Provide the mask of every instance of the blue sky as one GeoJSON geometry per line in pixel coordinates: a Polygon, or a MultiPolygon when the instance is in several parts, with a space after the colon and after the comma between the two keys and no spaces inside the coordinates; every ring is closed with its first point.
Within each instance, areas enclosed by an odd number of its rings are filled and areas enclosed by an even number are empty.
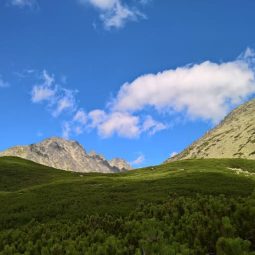
{"type": "Polygon", "coordinates": [[[108,158],[122,157],[133,163],[135,167],[160,163],[173,153],[179,152],[217,123],[234,107],[253,97],[255,92],[254,66],[255,62],[255,35],[253,31],[255,2],[250,0],[215,1],[203,0],[176,0],[171,1],[141,0],[66,0],[59,1],[41,0],[0,0],[0,112],[1,116],[0,135],[0,150],[19,144],[30,144],[51,136],[61,136],[79,141],[88,151],[93,150],[103,154],[108,158]]]}

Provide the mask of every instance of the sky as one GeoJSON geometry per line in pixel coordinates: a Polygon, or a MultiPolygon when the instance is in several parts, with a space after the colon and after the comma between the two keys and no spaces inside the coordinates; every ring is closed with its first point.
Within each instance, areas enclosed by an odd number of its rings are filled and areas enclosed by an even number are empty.
{"type": "Polygon", "coordinates": [[[107,159],[122,157],[136,167],[158,164],[179,152],[221,121],[232,109],[255,96],[255,34],[253,30],[255,22],[255,1],[251,0],[156,0],[0,0],[0,151],[15,145],[23,145],[35,143],[49,137],[56,136],[79,141],[88,152],[92,150],[104,155],[107,159]]]}

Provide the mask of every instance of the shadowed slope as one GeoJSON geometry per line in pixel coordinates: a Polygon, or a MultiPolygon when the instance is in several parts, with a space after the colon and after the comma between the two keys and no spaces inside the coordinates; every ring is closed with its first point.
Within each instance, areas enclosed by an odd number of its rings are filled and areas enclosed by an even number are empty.
{"type": "Polygon", "coordinates": [[[0,159],[0,171],[1,175],[0,192],[0,222],[2,226],[8,226],[24,224],[34,218],[40,221],[46,221],[54,218],[71,219],[81,218],[88,214],[100,213],[101,214],[108,213],[118,215],[125,215],[134,209],[140,201],[157,203],[168,198],[170,194],[175,193],[181,195],[193,196],[197,193],[206,194],[224,194],[232,196],[246,196],[252,193],[255,187],[255,181],[253,173],[255,172],[255,161],[249,160],[229,159],[215,160],[211,159],[207,160],[190,160],[180,161],[119,174],[99,174],[95,173],[85,174],[71,173],[42,166],[22,159],[5,157],[0,159]],[[238,174],[230,169],[241,169],[251,174],[243,173],[238,174]]]}

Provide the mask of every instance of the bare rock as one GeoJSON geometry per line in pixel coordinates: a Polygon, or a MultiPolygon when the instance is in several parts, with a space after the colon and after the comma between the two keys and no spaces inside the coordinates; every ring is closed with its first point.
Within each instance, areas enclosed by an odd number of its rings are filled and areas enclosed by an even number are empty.
{"type": "Polygon", "coordinates": [[[122,171],[130,170],[132,169],[131,165],[124,160],[124,159],[119,158],[115,158],[109,161],[109,162],[112,167],[116,167],[122,171]]]}
{"type": "Polygon", "coordinates": [[[69,171],[80,172],[90,172],[111,173],[124,171],[122,167],[120,168],[116,165],[111,165],[102,155],[98,155],[95,153],[91,154],[87,154],[84,148],[76,141],[71,141],[56,137],[52,137],[44,140],[39,143],[26,146],[16,146],[6,150],[7,151],[0,152],[0,156],[15,156],[30,160],[40,164],[46,165],[52,167],[69,171]]]}
{"type": "Polygon", "coordinates": [[[183,159],[200,158],[234,158],[255,159],[255,99],[253,99],[235,109],[228,115],[225,118],[222,122],[210,131],[206,133],[203,137],[196,141],[183,151],[173,157],[167,159],[165,162],[169,162],[183,159]]]}

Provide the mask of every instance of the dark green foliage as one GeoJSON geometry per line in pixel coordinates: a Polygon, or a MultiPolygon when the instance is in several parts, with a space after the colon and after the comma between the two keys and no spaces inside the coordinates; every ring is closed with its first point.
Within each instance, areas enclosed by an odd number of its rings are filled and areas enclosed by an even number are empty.
{"type": "Polygon", "coordinates": [[[52,168],[37,164],[33,162],[14,157],[4,157],[0,159],[0,191],[13,191],[21,189],[40,184],[48,183],[57,179],[66,177],[70,177],[70,174],[64,171],[60,170],[56,170],[52,171],[52,168]]]}
{"type": "Polygon", "coordinates": [[[255,194],[251,195],[255,186],[254,176],[238,175],[228,168],[240,168],[253,174],[255,167],[255,161],[238,159],[210,160],[190,160],[180,161],[121,174],[89,174],[71,173],[46,167],[27,161],[16,158],[1,158],[0,166],[0,255],[15,254],[37,255],[60,254],[107,254],[111,255],[118,254],[164,254],[168,255],[175,254],[199,255],[210,254],[229,255],[252,255],[255,248],[255,194]]]}
{"type": "Polygon", "coordinates": [[[216,245],[217,255],[229,255],[227,254],[236,255],[255,255],[255,252],[250,252],[250,247],[251,243],[249,241],[240,239],[241,238],[228,238],[220,237],[216,245]]]}
{"type": "Polygon", "coordinates": [[[152,204],[140,203],[135,210],[124,217],[116,217],[106,214],[102,216],[97,214],[85,217],[76,221],[64,220],[59,221],[53,220],[47,223],[41,223],[33,220],[29,223],[21,227],[0,231],[0,255],[15,254],[29,254],[33,255],[46,254],[100,254],[104,255],[121,254],[182,254],[193,255],[216,254],[216,249],[218,255],[255,255],[250,250],[255,249],[255,195],[246,198],[240,197],[232,198],[224,196],[196,195],[192,198],[172,194],[165,202],[158,204],[152,204]],[[248,213],[249,217],[243,218],[244,214],[248,213]]]}

